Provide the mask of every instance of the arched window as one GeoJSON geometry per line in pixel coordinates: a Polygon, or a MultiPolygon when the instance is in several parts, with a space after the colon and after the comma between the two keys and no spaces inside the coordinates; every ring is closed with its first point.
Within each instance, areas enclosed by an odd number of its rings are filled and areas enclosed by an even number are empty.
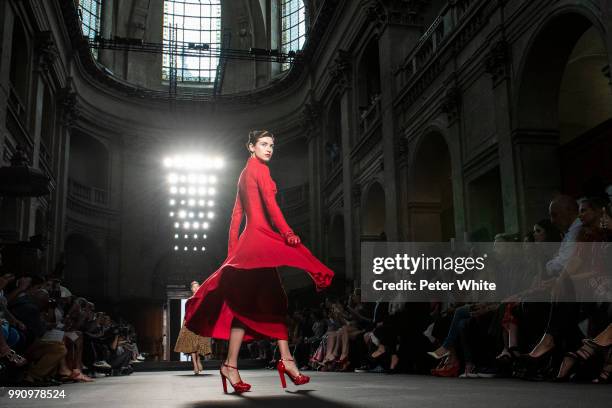
{"type": "Polygon", "coordinates": [[[165,52],[163,56],[162,80],[169,81],[173,70],[176,70],[176,81],[194,85],[213,86],[215,81],[216,72],[219,61],[218,56],[189,56],[181,55],[181,49],[196,49],[207,46],[212,50],[219,49],[221,40],[221,9],[220,0],[164,0],[163,40],[165,52]],[[174,52],[167,52],[170,48],[174,52]]]}
{"type": "MultiPolygon", "coordinates": [[[[83,35],[93,40],[100,32],[101,11],[102,7],[102,0],[78,0],[78,8],[82,23],[82,27],[83,35]]],[[[97,59],[97,49],[92,49],[93,54],[97,59]]]]}
{"type": "MultiPolygon", "coordinates": [[[[280,0],[281,6],[281,51],[284,53],[301,50],[304,44],[306,38],[305,33],[306,28],[305,19],[305,11],[304,2],[301,0],[280,0]]],[[[288,69],[290,65],[287,62],[282,65],[282,70],[288,69]]]]}

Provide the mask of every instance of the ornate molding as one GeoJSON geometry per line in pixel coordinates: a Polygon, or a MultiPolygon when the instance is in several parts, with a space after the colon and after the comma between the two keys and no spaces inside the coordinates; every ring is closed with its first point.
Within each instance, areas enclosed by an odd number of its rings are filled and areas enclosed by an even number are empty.
{"type": "Polygon", "coordinates": [[[306,130],[307,138],[310,140],[315,133],[319,130],[320,123],[320,119],[323,109],[321,102],[313,98],[312,97],[311,101],[306,103],[303,110],[302,115],[302,127],[306,130]]]}
{"type": "Polygon", "coordinates": [[[442,99],[441,104],[441,108],[442,112],[446,113],[448,118],[449,126],[458,119],[460,110],[461,102],[461,91],[457,86],[453,85],[448,87],[442,99]]]}
{"type": "Polygon", "coordinates": [[[37,33],[35,39],[35,47],[37,58],[37,66],[40,71],[48,71],[59,56],[59,52],[56,45],[51,31],[42,31],[37,33]]]}
{"type": "Polygon", "coordinates": [[[368,20],[375,24],[380,30],[384,29],[389,24],[393,25],[414,26],[420,27],[423,22],[422,12],[425,6],[429,4],[430,0],[369,0],[366,4],[366,13],[368,20]]]}
{"type": "Polygon", "coordinates": [[[329,69],[330,75],[332,79],[340,89],[341,93],[351,87],[352,70],[350,54],[348,51],[339,49],[337,54],[332,63],[329,69]]]}
{"type": "Polygon", "coordinates": [[[361,195],[362,194],[361,187],[359,184],[354,184],[351,189],[351,193],[353,202],[353,206],[358,206],[360,205],[361,195]]]}
{"type": "Polygon", "coordinates": [[[407,163],[409,154],[409,143],[407,139],[401,134],[396,137],[396,148],[399,164],[403,164],[407,163]]]}
{"type": "Polygon", "coordinates": [[[495,85],[501,80],[507,78],[509,73],[507,68],[510,57],[510,52],[508,43],[502,39],[493,44],[485,57],[484,63],[485,67],[485,72],[491,75],[495,85]]]}
{"type": "Polygon", "coordinates": [[[77,100],[77,94],[69,83],[68,85],[60,90],[58,94],[58,103],[61,108],[61,120],[64,126],[68,128],[73,128],[80,114],[78,107],[77,100]]]}

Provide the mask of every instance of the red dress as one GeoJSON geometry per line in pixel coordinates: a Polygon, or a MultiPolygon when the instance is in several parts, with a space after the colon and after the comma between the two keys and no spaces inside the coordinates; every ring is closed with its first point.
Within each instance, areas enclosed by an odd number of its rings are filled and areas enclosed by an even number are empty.
{"type": "Polygon", "coordinates": [[[330,285],[334,273],[324,265],[301,243],[294,247],[286,244],[284,237],[290,230],[278,206],[275,196],[277,190],[267,165],[255,157],[251,157],[239,176],[237,193],[229,230],[228,256],[219,269],[207,278],[193,297],[186,310],[186,326],[190,331],[205,337],[228,339],[233,318],[237,318],[245,327],[245,341],[261,338],[287,339],[286,317],[287,311],[287,299],[276,267],[289,266],[305,270],[313,280],[318,291],[330,285]],[[246,224],[243,233],[238,238],[243,212],[246,212],[246,224]],[[271,220],[278,232],[271,227],[271,220]]]}

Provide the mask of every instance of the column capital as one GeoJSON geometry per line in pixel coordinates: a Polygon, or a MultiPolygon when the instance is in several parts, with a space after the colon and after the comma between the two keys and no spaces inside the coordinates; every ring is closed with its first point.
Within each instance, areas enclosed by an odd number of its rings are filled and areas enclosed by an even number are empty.
{"type": "Polygon", "coordinates": [[[58,98],[58,103],[62,110],[61,117],[62,122],[66,127],[70,128],[74,126],[79,116],[79,111],[77,101],[77,93],[73,89],[71,79],[69,79],[67,86],[63,87],[58,93],[57,100],[58,98]]]}
{"type": "Polygon", "coordinates": [[[491,75],[494,86],[502,80],[509,76],[508,65],[510,58],[510,48],[505,39],[502,39],[492,44],[484,60],[485,72],[491,75]]]}
{"type": "Polygon", "coordinates": [[[56,45],[51,31],[41,31],[36,34],[35,39],[35,46],[37,67],[40,71],[44,72],[49,70],[59,55],[59,52],[56,45]]]}
{"type": "Polygon", "coordinates": [[[350,54],[348,51],[340,49],[337,52],[329,69],[330,75],[332,79],[338,87],[341,93],[347,90],[351,85],[352,72],[352,68],[350,54]]]}

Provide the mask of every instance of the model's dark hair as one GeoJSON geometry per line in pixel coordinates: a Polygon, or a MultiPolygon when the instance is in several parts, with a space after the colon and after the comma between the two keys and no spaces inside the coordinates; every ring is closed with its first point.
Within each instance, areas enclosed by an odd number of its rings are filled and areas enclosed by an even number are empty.
{"type": "Polygon", "coordinates": [[[249,136],[248,141],[246,144],[247,150],[249,150],[248,148],[250,144],[251,144],[255,145],[256,144],[258,140],[264,137],[270,137],[274,140],[274,135],[270,132],[266,130],[253,130],[249,132],[249,136]]]}

